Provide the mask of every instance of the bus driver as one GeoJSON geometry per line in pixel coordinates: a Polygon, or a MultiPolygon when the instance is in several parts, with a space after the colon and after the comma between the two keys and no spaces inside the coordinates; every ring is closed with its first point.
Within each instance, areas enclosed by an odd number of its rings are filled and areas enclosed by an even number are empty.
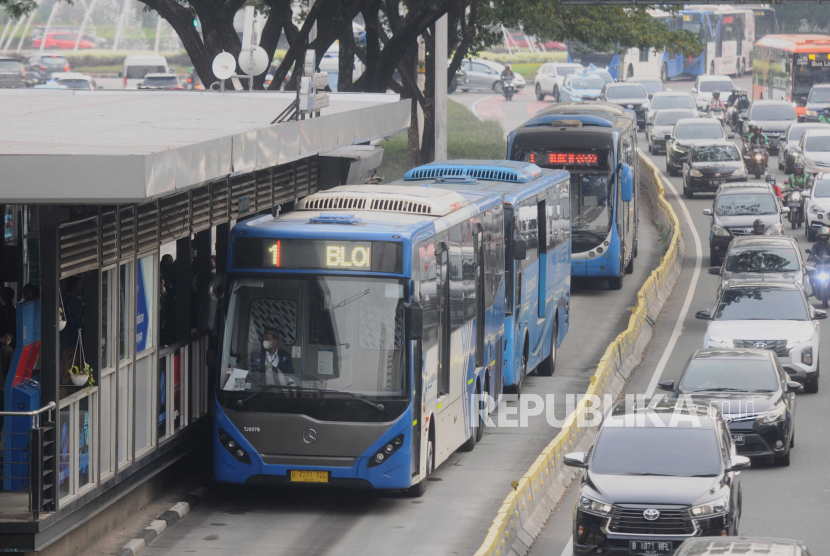
{"type": "Polygon", "coordinates": [[[290,378],[286,378],[285,375],[293,375],[294,371],[292,359],[290,353],[281,347],[282,343],[279,330],[275,328],[265,328],[263,335],[263,368],[267,385],[281,384],[282,385],[292,385],[294,381],[290,378]]]}

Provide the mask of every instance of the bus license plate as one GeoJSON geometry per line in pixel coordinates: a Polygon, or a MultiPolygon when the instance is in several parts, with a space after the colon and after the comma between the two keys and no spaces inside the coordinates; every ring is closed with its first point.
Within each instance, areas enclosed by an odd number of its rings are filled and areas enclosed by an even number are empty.
{"type": "Polygon", "coordinates": [[[329,479],[329,472],[327,471],[290,470],[290,481],[294,482],[328,483],[329,479]]]}
{"type": "Polygon", "coordinates": [[[629,554],[633,556],[652,555],[670,555],[673,551],[673,543],[670,541],[630,541],[629,554]]]}
{"type": "Polygon", "coordinates": [[[745,443],[745,435],[741,434],[733,434],[732,436],[733,440],[736,445],[744,445],[745,443]]]}

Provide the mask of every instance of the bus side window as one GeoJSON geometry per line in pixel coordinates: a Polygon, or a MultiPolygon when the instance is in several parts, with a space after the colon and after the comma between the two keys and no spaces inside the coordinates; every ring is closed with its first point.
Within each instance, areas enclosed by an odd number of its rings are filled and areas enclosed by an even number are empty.
{"type": "Polygon", "coordinates": [[[484,255],[483,267],[484,271],[484,295],[485,297],[484,306],[488,308],[492,305],[495,295],[495,267],[499,254],[495,249],[494,216],[493,211],[489,210],[483,216],[483,222],[484,231],[483,235],[484,247],[483,251],[484,255]]]}
{"type": "Polygon", "coordinates": [[[549,252],[560,244],[562,238],[560,220],[560,209],[558,199],[558,190],[561,185],[557,184],[546,191],[547,232],[547,247],[549,252]]]}
{"type": "Polygon", "coordinates": [[[437,272],[437,264],[435,252],[435,237],[419,244],[417,256],[418,262],[417,274],[419,278],[419,285],[420,303],[423,309],[424,330],[423,347],[424,352],[437,345],[438,337],[438,309],[437,272]]]}
{"type": "Polygon", "coordinates": [[[504,279],[505,275],[505,262],[504,255],[505,251],[504,220],[503,206],[499,205],[491,211],[492,217],[491,232],[492,241],[491,245],[493,262],[487,266],[487,275],[491,277],[492,285],[492,297],[487,304],[487,307],[492,306],[498,290],[504,279]]]}
{"type": "Polygon", "coordinates": [[[449,250],[449,285],[450,303],[449,307],[450,311],[450,333],[461,327],[465,321],[464,316],[464,286],[462,268],[462,225],[456,225],[450,229],[448,246],[449,250]]]}
{"type": "Polygon", "coordinates": [[[536,196],[520,204],[517,208],[516,214],[515,237],[525,241],[527,249],[527,257],[521,263],[521,269],[525,268],[534,262],[538,259],[539,246],[537,223],[537,215],[536,196]]]}
{"type": "Polygon", "coordinates": [[[461,223],[462,239],[462,277],[463,285],[462,289],[463,309],[463,322],[468,322],[475,318],[476,314],[476,270],[475,263],[476,259],[475,250],[475,243],[473,239],[472,228],[473,221],[469,221],[461,223]]]}

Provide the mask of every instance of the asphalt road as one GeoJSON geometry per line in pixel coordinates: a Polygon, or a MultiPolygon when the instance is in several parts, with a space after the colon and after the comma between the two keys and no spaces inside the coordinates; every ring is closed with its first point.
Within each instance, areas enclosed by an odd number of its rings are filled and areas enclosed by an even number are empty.
{"type": "MultiPolygon", "coordinates": [[[[212,485],[205,501],[142,552],[148,556],[177,555],[189,553],[235,556],[263,554],[295,555],[412,554],[444,555],[473,553],[480,545],[513,480],[520,478],[558,431],[541,417],[531,418],[527,428],[486,428],[483,439],[471,453],[456,453],[432,475],[426,494],[421,499],[409,499],[395,492],[261,488],[212,485]]],[[[638,289],[650,271],[658,265],[663,250],[646,206],[641,213],[640,248],[633,275],[627,276],[622,291],[610,292],[604,283],[574,284],[569,334],[558,352],[557,370],[552,378],[529,376],[524,385],[524,393],[547,394],[583,394],[607,345],[627,324],[638,289]]],[[[504,124],[516,126],[528,118],[528,103],[519,101],[533,98],[531,93],[500,109],[509,115],[504,124]]],[[[498,100],[488,100],[486,95],[452,95],[467,103],[481,99],[485,109],[498,110],[498,100]]],[[[557,416],[564,417],[564,407],[558,407],[557,416]]]]}
{"type": "MultiPolygon", "coordinates": [[[[830,475],[827,471],[830,458],[830,438],[825,436],[828,392],[827,377],[823,389],[817,394],[798,394],[796,417],[797,441],[792,453],[791,465],[787,469],[761,464],[741,473],[744,493],[741,535],[801,539],[814,552],[821,552],[826,538],[821,524],[830,512],[830,475]]],[[[712,207],[713,196],[697,194],[694,200],[682,198],[682,178],[669,178],[674,190],[668,187],[666,193],[679,217],[686,246],[686,258],[682,274],[672,296],[664,308],[642,364],[634,372],[627,388],[627,393],[644,393],[658,380],[678,379],[683,366],[694,350],[701,348],[707,322],[694,319],[696,310],[713,308],[718,278],[706,273],[709,266],[708,243],[710,219],[702,215],[702,209],[712,207]],[[680,315],[688,302],[688,311],[680,315]],[[699,239],[699,246],[695,240],[694,231],[699,239]]],[[[573,511],[577,495],[577,488],[573,485],[530,550],[533,555],[570,556],[573,511]]],[[[830,326],[822,324],[822,343],[818,361],[830,361],[830,326]]],[[[793,231],[785,221],[785,233],[796,237],[804,250],[810,246],[802,228],[793,231]]],[[[769,169],[781,183],[785,177],[772,156],[769,169]]],[[[671,82],[671,89],[689,91],[692,82],[671,82]]],[[[660,170],[665,171],[665,155],[651,157],[660,170]]],[[[738,86],[749,89],[751,85],[748,77],[735,82],[738,86]]],[[[645,146],[644,135],[640,133],[641,147],[645,146]]]]}

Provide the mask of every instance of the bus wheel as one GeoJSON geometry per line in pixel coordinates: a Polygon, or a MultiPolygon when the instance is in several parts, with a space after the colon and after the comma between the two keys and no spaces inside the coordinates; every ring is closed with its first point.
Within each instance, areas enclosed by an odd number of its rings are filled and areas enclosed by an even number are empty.
{"type": "Polygon", "coordinates": [[[479,425],[476,430],[476,442],[480,442],[483,437],[484,420],[483,415],[489,413],[489,377],[485,382],[485,387],[483,393],[481,393],[479,409],[480,413],[480,420],[479,425]]]}
{"type": "Polygon", "coordinates": [[[628,264],[625,269],[625,274],[632,274],[634,270],[634,257],[632,256],[628,264]]]}
{"type": "Polygon", "coordinates": [[[612,290],[621,290],[623,286],[623,280],[625,272],[623,272],[620,276],[611,278],[608,279],[609,289],[612,290]]]}
{"type": "Polygon", "coordinates": [[[475,392],[478,398],[478,425],[472,432],[471,436],[459,448],[460,451],[466,452],[470,452],[474,449],[479,438],[479,432],[482,428],[484,423],[482,414],[483,406],[480,386],[477,385],[475,392]]]}
{"type": "Polygon", "coordinates": [[[426,476],[418,483],[409,487],[407,490],[407,495],[414,498],[421,497],[426,491],[428,478],[432,473],[434,469],[434,443],[432,435],[428,433],[426,471],[426,476]]]}
{"type": "Polygon", "coordinates": [[[558,335],[558,313],[555,313],[554,318],[551,341],[551,351],[549,356],[541,362],[537,368],[537,374],[540,376],[551,376],[554,374],[556,362],[556,343],[558,335]]]}
{"type": "Polygon", "coordinates": [[[662,66],[661,71],[661,80],[665,83],[669,81],[668,70],[667,65],[665,62],[662,66]]]}

